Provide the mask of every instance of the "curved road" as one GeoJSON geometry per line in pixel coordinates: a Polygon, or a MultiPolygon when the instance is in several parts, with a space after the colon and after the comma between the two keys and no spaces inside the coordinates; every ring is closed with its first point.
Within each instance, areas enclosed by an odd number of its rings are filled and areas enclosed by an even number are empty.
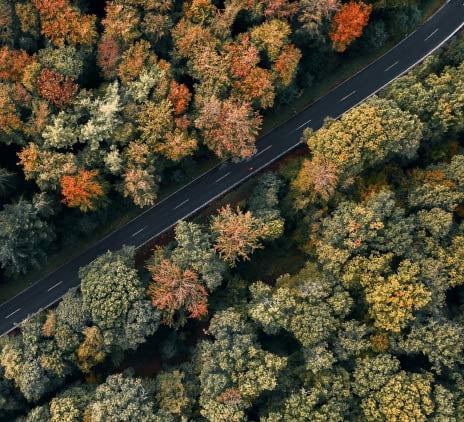
{"type": "Polygon", "coordinates": [[[324,118],[328,116],[338,117],[376,92],[419,62],[425,57],[440,46],[464,26],[464,0],[450,0],[422,26],[383,56],[282,125],[257,141],[257,152],[250,160],[239,163],[226,162],[214,168],[146,211],[118,230],[108,235],[93,246],[0,306],[0,335],[4,335],[15,328],[16,324],[22,321],[32,314],[55,303],[71,288],[75,287],[79,284],[78,275],[79,268],[89,263],[106,250],[119,250],[124,244],[139,247],[151,239],[172,227],[180,219],[186,218],[225,192],[231,189],[299,145],[303,130],[308,126],[316,130],[322,126],[324,118]],[[254,168],[253,172],[247,171],[250,166],[254,168]]]}

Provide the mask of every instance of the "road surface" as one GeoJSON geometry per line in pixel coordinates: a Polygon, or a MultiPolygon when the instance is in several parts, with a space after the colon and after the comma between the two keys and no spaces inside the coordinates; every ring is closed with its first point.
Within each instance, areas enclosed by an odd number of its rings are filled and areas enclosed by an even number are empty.
{"type": "Polygon", "coordinates": [[[71,288],[78,286],[78,270],[106,251],[120,249],[124,244],[139,247],[170,228],[180,219],[186,218],[291,150],[299,144],[303,130],[308,127],[317,130],[322,126],[324,118],[328,116],[338,117],[376,92],[416,64],[446,41],[464,25],[464,0],[450,0],[421,27],[380,58],[282,125],[257,141],[257,152],[250,160],[239,163],[225,163],[214,168],[146,211],[121,228],[102,239],[96,244],[0,306],[0,336],[14,329],[17,324],[38,311],[56,302],[71,288]]]}

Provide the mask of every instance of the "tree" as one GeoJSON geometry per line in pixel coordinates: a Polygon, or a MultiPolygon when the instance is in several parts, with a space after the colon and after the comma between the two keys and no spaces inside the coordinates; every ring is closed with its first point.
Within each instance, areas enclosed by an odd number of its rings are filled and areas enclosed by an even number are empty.
{"type": "Polygon", "coordinates": [[[429,420],[428,416],[433,412],[434,408],[431,396],[431,380],[426,374],[408,373],[401,371],[392,376],[382,388],[372,396],[363,400],[362,406],[365,417],[369,420],[382,420],[391,421],[414,420],[420,422],[429,420]]]}
{"type": "Polygon", "coordinates": [[[190,102],[192,96],[188,88],[185,84],[179,83],[173,80],[172,80],[170,84],[170,89],[168,98],[171,103],[173,107],[173,111],[175,115],[180,115],[184,113],[187,109],[190,102]]]}
{"type": "Polygon", "coordinates": [[[275,390],[277,383],[277,377],[279,373],[286,365],[286,358],[277,356],[261,349],[251,328],[236,311],[230,309],[216,314],[211,321],[208,332],[214,337],[214,341],[210,342],[203,341],[198,348],[199,377],[202,389],[199,400],[201,408],[200,413],[207,419],[217,421],[241,421],[245,419],[245,410],[262,392],[275,390]]]}
{"type": "Polygon", "coordinates": [[[443,318],[432,318],[421,324],[417,323],[413,325],[411,331],[401,343],[401,347],[409,354],[422,354],[428,357],[433,366],[434,371],[439,374],[446,368],[453,370],[457,364],[462,363],[464,358],[462,354],[463,348],[461,340],[464,329],[461,325],[443,318]]]}
{"type": "Polygon", "coordinates": [[[250,103],[246,102],[239,103],[232,100],[227,100],[221,101],[215,97],[211,97],[201,105],[199,117],[195,121],[195,126],[200,130],[206,145],[217,155],[223,158],[232,156],[243,158],[249,157],[255,152],[255,139],[261,126],[262,118],[257,113],[253,111],[250,103]]]}
{"type": "Polygon", "coordinates": [[[280,82],[283,87],[289,86],[293,80],[296,74],[298,67],[299,62],[302,56],[301,51],[293,45],[287,45],[283,50],[277,59],[275,63],[275,70],[279,78],[280,82]]]}
{"type": "Polygon", "coordinates": [[[182,371],[176,369],[171,371],[161,372],[156,379],[156,396],[160,409],[164,410],[175,415],[182,415],[185,408],[192,402],[192,398],[187,396],[188,392],[184,386],[183,383],[185,375],[182,371]]]}
{"type": "MultiPolygon", "coordinates": [[[[403,257],[411,252],[414,238],[415,220],[413,216],[405,217],[405,210],[396,206],[394,195],[391,191],[384,190],[372,195],[364,203],[346,202],[341,202],[330,218],[326,218],[322,226],[321,237],[317,244],[317,254],[319,262],[323,265],[324,269],[338,276],[343,271],[343,267],[349,260],[358,255],[369,256],[374,252],[382,253],[391,252],[398,257],[403,257]]],[[[347,275],[344,281],[349,284],[347,275]]]]}
{"type": "MultiPolygon", "coordinates": [[[[262,328],[264,332],[271,335],[279,333],[283,329],[291,333],[306,350],[313,350],[329,342],[334,343],[333,337],[340,326],[340,320],[350,312],[351,300],[348,294],[339,284],[332,282],[317,271],[314,265],[309,264],[294,276],[284,276],[278,279],[278,288],[273,289],[261,282],[256,283],[250,287],[252,299],[249,305],[249,314],[262,328]]],[[[318,365],[308,365],[315,374],[325,368],[320,361],[318,365]]]]}
{"type": "Polygon", "coordinates": [[[91,368],[98,364],[103,362],[106,356],[104,343],[103,342],[103,337],[100,330],[96,325],[91,327],[86,327],[83,331],[85,339],[79,346],[76,351],[79,362],[80,369],[85,373],[89,373],[91,368]]]}
{"type": "Polygon", "coordinates": [[[0,82],[0,137],[1,141],[10,144],[15,138],[14,134],[20,131],[22,123],[19,113],[16,106],[11,97],[11,90],[4,84],[0,82]]]}
{"type": "Polygon", "coordinates": [[[133,421],[148,422],[154,421],[155,413],[154,415],[153,402],[150,400],[148,388],[143,384],[141,379],[125,376],[121,374],[109,376],[104,383],[98,386],[96,390],[95,395],[89,406],[91,414],[92,421],[99,422],[108,422],[117,420],[123,422],[129,422],[133,421]]]}
{"type": "Polygon", "coordinates": [[[165,321],[171,325],[174,313],[183,307],[190,313],[189,318],[198,318],[207,315],[207,293],[205,288],[199,283],[198,276],[195,272],[189,269],[182,271],[180,267],[165,258],[159,266],[153,266],[148,269],[152,272],[153,281],[148,288],[148,293],[152,300],[153,305],[163,312],[165,321]]]}
{"type": "Polygon", "coordinates": [[[221,258],[232,267],[235,266],[236,261],[240,259],[248,260],[251,253],[256,249],[263,247],[260,240],[266,238],[267,234],[267,229],[263,221],[259,218],[254,217],[249,211],[244,213],[239,208],[234,212],[228,203],[228,205],[220,209],[218,214],[212,218],[211,229],[215,239],[215,248],[218,252],[221,258]]]}
{"type": "Polygon", "coordinates": [[[60,153],[42,149],[36,143],[30,143],[17,154],[20,160],[18,164],[22,166],[26,181],[34,179],[41,190],[56,189],[60,186],[63,175],[74,174],[77,170],[74,154],[70,153],[60,153]]]}
{"type": "Polygon", "coordinates": [[[63,196],[62,202],[71,207],[76,207],[85,212],[97,209],[97,203],[103,199],[104,191],[101,183],[96,180],[98,174],[97,170],[92,171],[80,170],[76,176],[68,175],[63,176],[61,180],[61,192],[63,196]]]}
{"type": "Polygon", "coordinates": [[[98,44],[97,63],[105,79],[112,79],[117,76],[117,72],[121,51],[118,41],[106,35],[103,35],[98,44]]]}
{"type": "Polygon", "coordinates": [[[388,254],[380,257],[372,256],[368,259],[359,257],[352,260],[348,266],[346,273],[352,278],[355,272],[359,271],[359,275],[353,278],[359,277],[359,282],[365,290],[366,300],[369,305],[369,316],[374,319],[374,326],[382,330],[391,331],[399,333],[410,321],[414,320],[414,312],[424,307],[430,300],[431,295],[419,278],[419,265],[406,260],[400,262],[396,273],[391,274],[391,255],[388,254]]]}
{"type": "Polygon", "coordinates": [[[4,168],[0,167],[0,197],[5,197],[9,191],[10,191],[14,184],[14,181],[15,173],[12,172],[4,168]]]}
{"type": "Polygon", "coordinates": [[[45,218],[32,202],[20,199],[16,204],[6,204],[1,212],[0,210],[0,264],[11,273],[25,273],[30,267],[38,267],[44,262],[48,248],[55,236],[53,229],[47,222],[45,218]]]}
{"type": "Polygon", "coordinates": [[[218,287],[221,283],[223,278],[222,275],[225,270],[225,266],[215,253],[210,234],[204,230],[197,224],[190,222],[180,221],[175,228],[175,239],[177,243],[169,258],[181,268],[190,268],[201,277],[207,288],[211,291],[218,287]]]}
{"type": "Polygon", "coordinates": [[[138,166],[133,167],[129,167],[123,176],[124,183],[122,189],[124,197],[132,197],[134,204],[140,207],[151,205],[153,205],[157,197],[157,193],[158,189],[157,180],[153,172],[148,169],[144,169],[138,166]]]}
{"type": "Polygon", "coordinates": [[[310,203],[314,202],[318,197],[324,201],[328,201],[335,192],[339,179],[338,175],[339,171],[336,164],[321,157],[316,157],[312,159],[304,159],[301,167],[297,176],[292,182],[292,186],[299,194],[295,203],[295,207],[301,209],[310,203]]]}
{"type": "Polygon", "coordinates": [[[45,99],[50,100],[55,106],[62,107],[70,103],[78,90],[78,85],[74,83],[74,79],[71,77],[63,75],[50,69],[45,68],[41,72],[37,80],[37,84],[40,95],[45,99]]]}
{"type": "Polygon", "coordinates": [[[265,58],[271,62],[275,62],[279,57],[284,48],[289,42],[289,36],[291,32],[290,26],[287,22],[277,19],[273,19],[269,21],[266,21],[260,25],[255,27],[251,31],[251,43],[257,47],[259,51],[263,53],[265,58]]]}
{"type": "Polygon", "coordinates": [[[334,12],[338,10],[340,6],[340,0],[303,0],[298,3],[299,8],[298,15],[298,20],[301,25],[301,30],[313,37],[317,38],[322,36],[321,32],[324,23],[332,14],[334,12]]]}
{"type": "Polygon", "coordinates": [[[419,146],[422,134],[421,130],[422,126],[417,117],[399,109],[395,103],[384,99],[373,97],[345,114],[338,120],[328,120],[322,129],[316,132],[307,129],[304,133],[304,138],[308,145],[314,158],[327,162],[333,163],[339,171],[340,180],[357,175],[367,167],[379,164],[394,156],[398,156],[410,159],[414,157],[419,146]]]}
{"type": "Polygon", "coordinates": [[[118,252],[108,252],[100,256],[92,263],[80,269],[81,287],[84,309],[89,313],[91,320],[101,331],[105,350],[120,349],[124,350],[136,348],[138,344],[143,343],[148,335],[156,331],[158,324],[159,314],[150,304],[146,297],[144,289],[133,266],[133,257],[134,251],[130,249],[124,249],[118,252]]]}
{"type": "Polygon", "coordinates": [[[357,38],[361,36],[363,29],[368,23],[370,14],[372,10],[372,5],[368,5],[360,1],[361,2],[350,1],[349,3],[342,5],[338,12],[334,16],[332,23],[332,30],[329,34],[333,44],[333,48],[338,52],[344,52],[349,44],[350,44],[357,38]]]}
{"type": "Polygon", "coordinates": [[[59,48],[54,48],[51,46],[48,47],[39,51],[39,60],[42,66],[46,68],[55,70],[62,75],[67,76],[76,80],[79,78],[83,71],[84,67],[84,54],[73,46],[63,46],[59,48]]]}
{"type": "Polygon", "coordinates": [[[41,27],[42,34],[51,40],[53,44],[62,47],[66,41],[72,45],[80,44],[84,46],[89,46],[93,44],[97,36],[95,25],[96,16],[92,15],[81,15],[78,9],[69,5],[68,0],[31,0],[40,15],[41,27]]]}

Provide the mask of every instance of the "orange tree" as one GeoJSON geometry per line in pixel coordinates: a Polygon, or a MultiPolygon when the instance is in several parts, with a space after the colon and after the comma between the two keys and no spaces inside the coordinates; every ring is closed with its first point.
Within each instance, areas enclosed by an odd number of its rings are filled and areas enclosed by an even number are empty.
{"type": "Polygon", "coordinates": [[[357,38],[361,36],[363,29],[368,23],[370,14],[372,10],[372,5],[368,5],[362,2],[357,2],[351,1],[350,3],[343,5],[335,15],[332,22],[332,29],[329,35],[332,41],[334,49],[339,52],[344,52],[349,44],[350,44],[357,38]]]}

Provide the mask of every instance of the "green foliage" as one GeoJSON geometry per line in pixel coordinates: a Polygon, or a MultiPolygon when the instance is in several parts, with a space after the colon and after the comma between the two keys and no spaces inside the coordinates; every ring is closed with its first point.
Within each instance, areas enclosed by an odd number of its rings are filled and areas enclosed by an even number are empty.
{"type": "Polygon", "coordinates": [[[137,273],[133,268],[133,249],[124,249],[118,253],[108,252],[98,258],[92,263],[80,270],[81,286],[83,306],[89,313],[91,319],[102,331],[104,344],[110,348],[118,347],[123,350],[136,348],[138,344],[144,342],[147,336],[156,331],[159,320],[159,313],[151,306],[137,273]]]}
{"type": "Polygon", "coordinates": [[[357,175],[365,168],[380,164],[395,156],[410,159],[415,157],[422,135],[422,124],[416,116],[400,109],[395,102],[373,97],[345,114],[338,120],[327,120],[323,128],[314,133],[308,128],[304,134],[304,140],[308,145],[313,156],[327,160],[335,164],[344,180],[357,175]]]}
{"type": "Polygon", "coordinates": [[[21,199],[14,204],[6,204],[0,214],[0,263],[3,268],[12,273],[24,273],[32,267],[37,267],[44,262],[48,248],[55,236],[52,228],[44,217],[42,210],[33,203],[23,199],[21,199]]]}

